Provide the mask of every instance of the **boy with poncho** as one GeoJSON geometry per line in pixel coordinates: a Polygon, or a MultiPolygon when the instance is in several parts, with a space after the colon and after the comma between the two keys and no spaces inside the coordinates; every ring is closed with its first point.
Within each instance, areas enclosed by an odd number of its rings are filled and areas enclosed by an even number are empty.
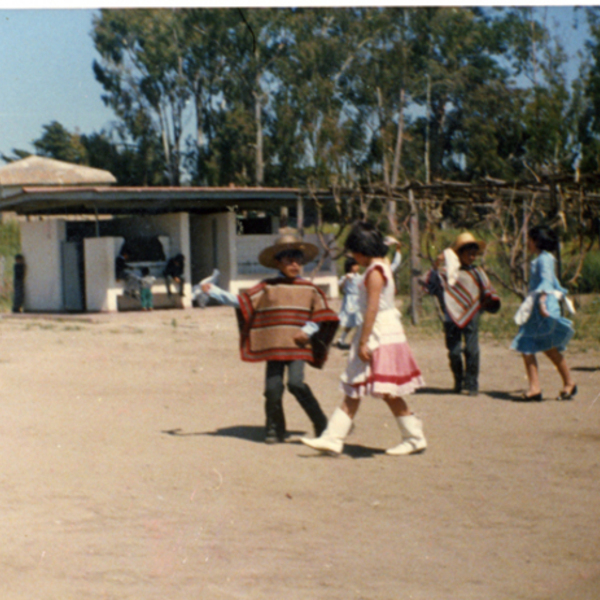
{"type": "Polygon", "coordinates": [[[445,340],[451,369],[454,376],[454,393],[460,393],[465,388],[471,396],[478,396],[478,379],[480,363],[480,355],[478,337],[478,326],[481,310],[496,314],[500,308],[500,300],[482,267],[474,265],[476,258],[485,248],[485,242],[476,240],[470,232],[464,232],[459,235],[452,247],[445,250],[436,260],[432,269],[427,272],[423,283],[428,293],[434,295],[438,300],[444,315],[445,340]],[[462,343],[463,339],[465,360],[463,365],[462,352],[462,343]]]}
{"type": "Polygon", "coordinates": [[[273,245],[263,250],[259,256],[260,265],[278,270],[277,276],[264,280],[253,288],[236,296],[212,284],[202,285],[202,291],[218,302],[236,308],[240,333],[240,351],[242,360],[250,362],[266,361],[265,402],[266,424],[265,443],[283,442],[287,433],[282,401],[284,389],[284,373],[287,366],[287,387],[297,400],[312,422],[316,436],[320,435],[327,425],[327,419],[310,388],[304,381],[304,363],[308,362],[313,367],[322,368],[339,323],[338,316],[329,307],[324,293],[314,285],[300,276],[302,265],[313,260],[318,255],[318,248],[289,233],[280,236],[273,245]]]}

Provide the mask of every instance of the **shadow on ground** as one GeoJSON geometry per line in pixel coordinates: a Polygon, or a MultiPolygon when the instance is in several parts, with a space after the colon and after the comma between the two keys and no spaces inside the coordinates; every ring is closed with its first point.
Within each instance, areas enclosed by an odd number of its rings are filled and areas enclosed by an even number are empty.
{"type": "MultiPolygon", "coordinates": [[[[213,431],[195,432],[187,432],[179,428],[168,430],[163,430],[161,433],[177,437],[200,436],[207,436],[230,437],[247,440],[247,441],[264,443],[265,434],[265,430],[264,426],[245,425],[237,425],[228,427],[220,428],[213,431]]],[[[288,431],[286,436],[295,435],[302,435],[305,431],[288,431]]]]}

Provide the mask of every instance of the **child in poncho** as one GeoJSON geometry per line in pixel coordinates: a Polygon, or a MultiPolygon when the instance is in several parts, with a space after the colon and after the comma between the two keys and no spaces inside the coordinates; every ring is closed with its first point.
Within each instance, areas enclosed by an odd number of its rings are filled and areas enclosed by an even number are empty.
{"type": "Polygon", "coordinates": [[[321,290],[300,276],[302,265],[313,260],[318,254],[317,246],[302,241],[293,234],[284,234],[271,246],[262,251],[258,258],[261,265],[278,270],[277,276],[265,280],[251,289],[236,296],[210,283],[202,285],[202,291],[218,302],[236,307],[240,332],[240,350],[242,360],[251,362],[266,361],[265,403],[266,423],[265,442],[270,443],[283,442],[286,435],[286,424],[282,401],[284,389],[284,373],[287,367],[287,386],[311,420],[316,436],[320,434],[327,426],[327,419],[310,388],[304,381],[304,362],[320,369],[324,364],[339,321],[337,316],[329,307],[325,296],[321,290]]]}
{"type": "Polygon", "coordinates": [[[496,313],[500,308],[500,300],[483,268],[474,264],[477,257],[485,248],[485,242],[479,241],[469,232],[459,234],[452,248],[447,249],[436,260],[432,269],[426,274],[424,283],[428,292],[437,297],[444,315],[445,340],[451,369],[454,377],[454,393],[460,393],[465,388],[471,396],[477,396],[479,387],[480,352],[478,338],[478,327],[481,310],[496,313]],[[464,339],[464,364],[462,345],[464,339]]]}

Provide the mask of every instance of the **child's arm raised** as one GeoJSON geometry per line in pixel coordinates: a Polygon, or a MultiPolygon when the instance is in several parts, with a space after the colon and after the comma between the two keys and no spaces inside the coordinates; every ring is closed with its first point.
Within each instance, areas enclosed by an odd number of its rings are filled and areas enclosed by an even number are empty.
{"type": "Polygon", "coordinates": [[[239,301],[237,296],[211,283],[206,283],[201,285],[202,292],[206,294],[221,304],[239,309],[239,301]]]}
{"type": "Polygon", "coordinates": [[[379,303],[381,292],[385,284],[385,280],[383,275],[378,269],[374,269],[369,273],[365,284],[367,291],[367,305],[364,317],[359,345],[358,355],[364,362],[369,362],[371,358],[371,354],[367,344],[373,328],[379,307],[379,303]]]}

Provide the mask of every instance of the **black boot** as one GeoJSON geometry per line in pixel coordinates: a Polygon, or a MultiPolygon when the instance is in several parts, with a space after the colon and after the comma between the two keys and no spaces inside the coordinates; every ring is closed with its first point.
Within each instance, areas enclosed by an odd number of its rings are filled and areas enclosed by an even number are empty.
{"type": "Polygon", "coordinates": [[[296,398],[298,402],[305,412],[313,424],[316,438],[320,436],[322,432],[326,429],[328,420],[308,385],[304,383],[300,386],[288,385],[289,390],[296,398]]]}
{"type": "Polygon", "coordinates": [[[265,435],[265,443],[270,444],[285,442],[286,428],[285,417],[281,400],[275,401],[267,399],[265,403],[266,420],[265,435]]]}

